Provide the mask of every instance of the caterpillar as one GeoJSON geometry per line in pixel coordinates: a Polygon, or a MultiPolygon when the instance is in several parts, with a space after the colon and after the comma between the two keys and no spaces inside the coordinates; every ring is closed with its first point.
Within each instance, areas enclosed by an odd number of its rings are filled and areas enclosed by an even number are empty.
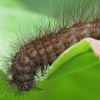
{"type": "MultiPolygon", "coordinates": [[[[94,8],[93,6],[87,9],[86,8],[85,3],[87,3],[86,1],[83,5],[81,4],[80,4],[81,8],[79,8],[79,11],[74,13],[79,13],[74,16],[72,11],[70,16],[66,16],[66,18],[67,19],[63,19],[63,26],[61,23],[58,28],[57,31],[53,31],[55,32],[49,31],[49,32],[45,30],[44,35],[41,37],[37,37],[36,39],[32,38],[26,43],[20,47],[18,52],[13,55],[13,57],[11,57],[11,62],[10,67],[5,75],[7,78],[10,84],[14,84],[17,87],[18,91],[22,91],[20,92],[27,91],[25,92],[32,90],[43,90],[37,87],[36,88],[36,83],[35,76],[37,76],[38,70],[39,69],[41,69],[41,74],[43,77],[47,73],[47,69],[48,65],[50,65],[56,60],[59,55],[67,49],[81,40],[85,38],[91,37],[92,38],[100,40],[100,16],[99,12],[100,8],[100,3],[95,3],[94,6],[95,4],[94,8]],[[72,21],[72,25],[70,25],[71,23],[72,21]],[[8,77],[11,76],[11,78],[8,77]],[[78,14],[78,19],[77,17],[78,14]],[[92,12],[94,11],[94,13],[92,12]],[[92,14],[93,13],[93,16],[92,14]]],[[[76,10],[78,8],[77,6],[76,10]]],[[[83,2],[79,2],[81,3],[83,2]]],[[[64,18],[64,16],[62,17],[64,18]]],[[[56,28],[54,29],[56,30],[56,28]]],[[[59,25],[59,22],[58,23],[59,25]]]]}

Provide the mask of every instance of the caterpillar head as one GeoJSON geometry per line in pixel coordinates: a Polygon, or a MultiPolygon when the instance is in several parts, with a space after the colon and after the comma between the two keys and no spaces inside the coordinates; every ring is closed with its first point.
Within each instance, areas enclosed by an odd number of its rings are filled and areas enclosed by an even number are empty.
{"type": "Polygon", "coordinates": [[[29,81],[21,82],[17,82],[15,83],[20,91],[28,91],[32,89],[33,87],[34,89],[35,83],[34,85],[34,81],[30,80],[29,81]]]}

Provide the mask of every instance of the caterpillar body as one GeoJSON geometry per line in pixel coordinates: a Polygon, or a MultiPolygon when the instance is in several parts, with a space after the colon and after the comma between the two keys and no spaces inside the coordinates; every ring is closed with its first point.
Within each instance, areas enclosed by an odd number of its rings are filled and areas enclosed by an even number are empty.
{"type": "Polygon", "coordinates": [[[63,51],[71,46],[76,43],[85,38],[90,37],[97,39],[100,39],[100,20],[98,20],[96,21],[84,24],[74,26],[70,28],[64,28],[58,31],[58,33],[53,33],[49,35],[34,41],[29,42],[31,43],[26,44],[19,49],[21,50],[17,53],[15,55],[12,59],[11,71],[13,74],[12,82],[14,82],[18,87],[21,91],[26,91],[32,89],[30,88],[34,88],[35,82],[34,77],[37,73],[38,66],[39,68],[40,66],[41,70],[43,76],[46,72],[46,71],[48,64],[51,65],[52,63],[63,51]]]}

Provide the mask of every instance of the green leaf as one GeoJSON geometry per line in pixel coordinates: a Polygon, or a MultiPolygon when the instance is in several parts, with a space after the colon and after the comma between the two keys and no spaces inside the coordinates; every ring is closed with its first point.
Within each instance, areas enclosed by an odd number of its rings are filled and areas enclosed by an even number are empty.
{"type": "Polygon", "coordinates": [[[48,72],[48,74],[46,78],[47,79],[52,79],[60,76],[63,75],[67,74],[72,73],[83,70],[90,67],[95,66],[98,64],[100,65],[99,57],[95,56],[95,54],[93,52],[92,48],[89,43],[88,40],[90,39],[85,39],[83,40],[82,40],[78,43],[74,45],[61,54],[55,62],[53,63],[48,72]]]}

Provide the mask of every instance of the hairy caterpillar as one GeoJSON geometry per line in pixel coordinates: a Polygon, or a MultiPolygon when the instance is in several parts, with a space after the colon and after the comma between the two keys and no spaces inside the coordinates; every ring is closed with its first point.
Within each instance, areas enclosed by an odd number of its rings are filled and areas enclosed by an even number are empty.
{"type": "MultiPolygon", "coordinates": [[[[85,8],[85,3],[83,7],[78,13],[79,17],[77,20],[76,15],[73,19],[73,15],[65,18],[67,18],[67,20],[64,20],[64,23],[68,22],[67,21],[71,22],[69,21],[73,22],[73,26],[72,24],[70,27],[65,25],[65,24],[60,27],[57,32],[50,32],[49,30],[48,34],[44,34],[44,36],[36,38],[35,40],[33,39],[31,39],[28,43],[23,45],[19,50],[11,59],[11,63],[10,68],[7,73],[9,76],[9,74],[13,77],[9,80],[10,82],[10,84],[15,84],[17,87],[19,91],[29,91],[32,89],[37,90],[40,88],[35,87],[36,83],[34,78],[37,74],[38,67],[39,68],[41,68],[42,75],[43,77],[46,73],[47,66],[52,64],[53,62],[63,51],[84,38],[91,37],[96,39],[100,39],[100,35],[99,22],[100,21],[99,16],[99,4],[96,4],[96,7],[92,8],[94,9],[94,13],[93,17],[92,14],[91,16],[92,10],[90,12],[90,7],[89,10],[85,8]],[[72,19],[70,18],[68,17],[72,17],[72,19]]],[[[70,24],[69,22],[68,26],[70,24]]]]}

